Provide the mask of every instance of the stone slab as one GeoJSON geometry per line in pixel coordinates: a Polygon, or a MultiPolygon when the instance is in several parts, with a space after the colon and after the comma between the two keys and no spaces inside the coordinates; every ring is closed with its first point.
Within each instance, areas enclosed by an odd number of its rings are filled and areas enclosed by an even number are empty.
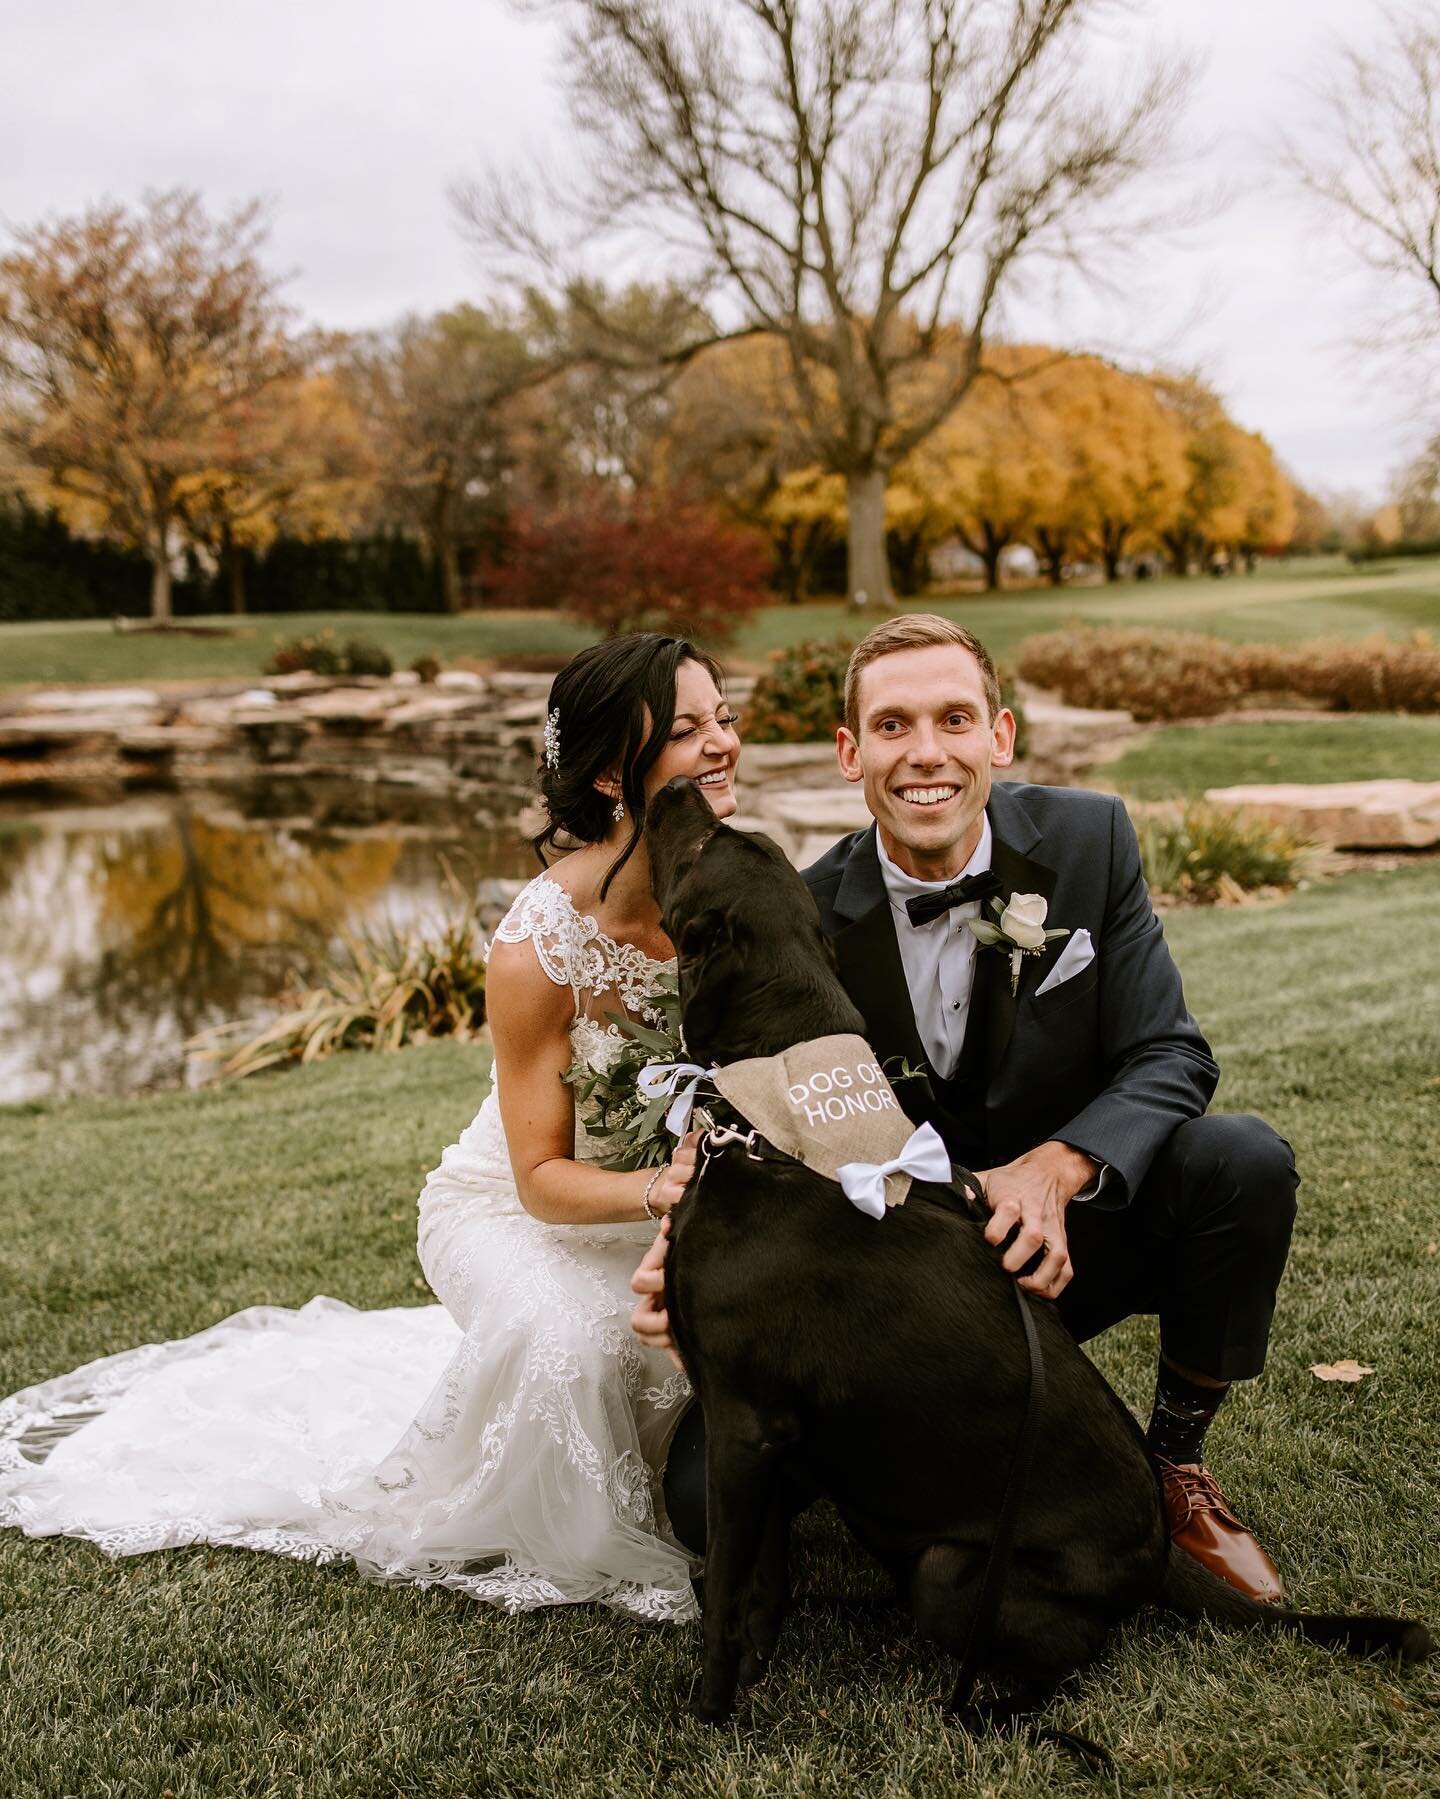
{"type": "Polygon", "coordinates": [[[407,697],[390,711],[386,720],[386,729],[396,730],[409,726],[422,726],[474,714],[478,698],[469,692],[453,693],[421,693],[407,697]]]}
{"type": "Polygon", "coordinates": [[[741,779],[767,780],[776,775],[788,774],[798,769],[825,769],[840,780],[833,741],[819,743],[747,744],[743,750],[740,767],[741,779]]]}
{"type": "Polygon", "coordinates": [[[757,817],[775,819],[801,833],[831,831],[837,836],[865,827],[871,820],[861,785],[844,784],[832,790],[807,789],[778,792],[766,791],[755,803],[754,812],[757,817]]]}
{"type": "Polygon", "coordinates": [[[93,713],[155,708],[162,704],[161,694],[153,690],[134,688],[87,688],[78,690],[58,690],[34,693],[26,698],[25,707],[26,711],[42,713],[93,713]]]}
{"type": "Polygon", "coordinates": [[[1401,780],[1309,785],[1239,786],[1207,790],[1206,802],[1283,828],[1296,835],[1345,849],[1424,849],[1440,844],[1440,784],[1401,780]]]}
{"type": "Polygon", "coordinates": [[[392,690],[369,690],[342,688],[303,698],[299,703],[304,716],[326,725],[363,725],[383,720],[386,714],[403,702],[403,695],[392,690]]]}

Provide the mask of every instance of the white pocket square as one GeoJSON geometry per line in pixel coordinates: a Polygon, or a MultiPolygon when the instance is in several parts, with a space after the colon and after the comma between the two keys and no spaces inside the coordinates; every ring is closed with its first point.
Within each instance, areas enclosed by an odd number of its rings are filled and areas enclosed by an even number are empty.
{"type": "Polygon", "coordinates": [[[1096,958],[1089,932],[1082,928],[1072,932],[1054,966],[1035,991],[1037,997],[1056,989],[1077,975],[1096,958]]]}

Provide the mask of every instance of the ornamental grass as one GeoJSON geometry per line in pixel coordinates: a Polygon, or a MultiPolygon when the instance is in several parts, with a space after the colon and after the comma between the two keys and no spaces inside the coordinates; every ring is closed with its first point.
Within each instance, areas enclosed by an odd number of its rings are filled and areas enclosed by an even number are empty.
{"type": "Polygon", "coordinates": [[[1314,846],[1276,827],[1200,802],[1191,802],[1178,808],[1168,807],[1139,815],[1135,820],[1144,872],[1151,892],[1189,904],[1241,903],[1261,895],[1287,890],[1298,884],[1315,852],[1314,846]]]}
{"type": "Polygon", "coordinates": [[[194,1038],[189,1046],[218,1064],[217,1079],[237,1079],[269,1069],[316,1062],[347,1050],[390,1051],[443,1036],[465,1041],[477,1035],[485,1019],[484,939],[471,901],[462,894],[451,873],[452,896],[443,915],[435,922],[400,925],[390,921],[362,933],[341,932],[332,955],[307,985],[296,982],[280,997],[281,1013],[269,1021],[239,1020],[222,1023],[194,1038]]]}

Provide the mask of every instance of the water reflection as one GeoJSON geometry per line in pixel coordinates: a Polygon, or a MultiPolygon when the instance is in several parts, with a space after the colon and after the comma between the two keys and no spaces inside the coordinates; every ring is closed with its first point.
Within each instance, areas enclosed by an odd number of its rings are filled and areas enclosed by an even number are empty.
{"type": "Polygon", "coordinates": [[[518,839],[479,832],[461,810],[372,789],[283,787],[273,782],[249,792],[199,792],[129,799],[104,808],[13,808],[0,815],[0,1102],[79,1093],[125,1093],[199,1077],[200,1066],[187,1067],[185,1040],[228,1016],[261,1016],[291,973],[303,979],[339,931],[387,917],[400,922],[439,908],[445,856],[463,881],[530,872],[528,853],[518,839]]]}

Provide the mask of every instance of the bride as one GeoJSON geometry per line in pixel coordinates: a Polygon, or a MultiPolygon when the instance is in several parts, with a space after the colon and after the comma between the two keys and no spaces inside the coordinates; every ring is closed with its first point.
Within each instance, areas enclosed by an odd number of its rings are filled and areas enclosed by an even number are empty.
{"type": "Polygon", "coordinates": [[[562,1078],[575,1060],[602,1069],[624,1041],[607,1012],[655,1023],[654,989],[672,954],[652,898],[642,828],[646,799],[678,774],[694,778],[719,816],[732,814],[739,742],[716,665],[682,640],[646,633],[613,639],[581,652],[553,681],[540,779],[549,824],[536,849],[576,844],[522,890],[491,943],[486,999],[494,1046],[494,1083],[478,1114],[427,1180],[419,1202],[419,1261],[441,1305],[362,1312],[323,1296],[296,1310],[254,1307],[188,1339],[124,1351],[0,1401],[0,1526],[87,1539],[114,1556],[204,1541],[323,1561],[347,1556],[370,1578],[455,1588],[512,1610],[596,1600],[651,1619],[691,1616],[693,1561],[668,1526],[659,1474],[690,1389],[671,1361],[630,1332],[630,1274],[694,1169],[688,1144],[661,1170],[607,1171],[562,1078]]]}

